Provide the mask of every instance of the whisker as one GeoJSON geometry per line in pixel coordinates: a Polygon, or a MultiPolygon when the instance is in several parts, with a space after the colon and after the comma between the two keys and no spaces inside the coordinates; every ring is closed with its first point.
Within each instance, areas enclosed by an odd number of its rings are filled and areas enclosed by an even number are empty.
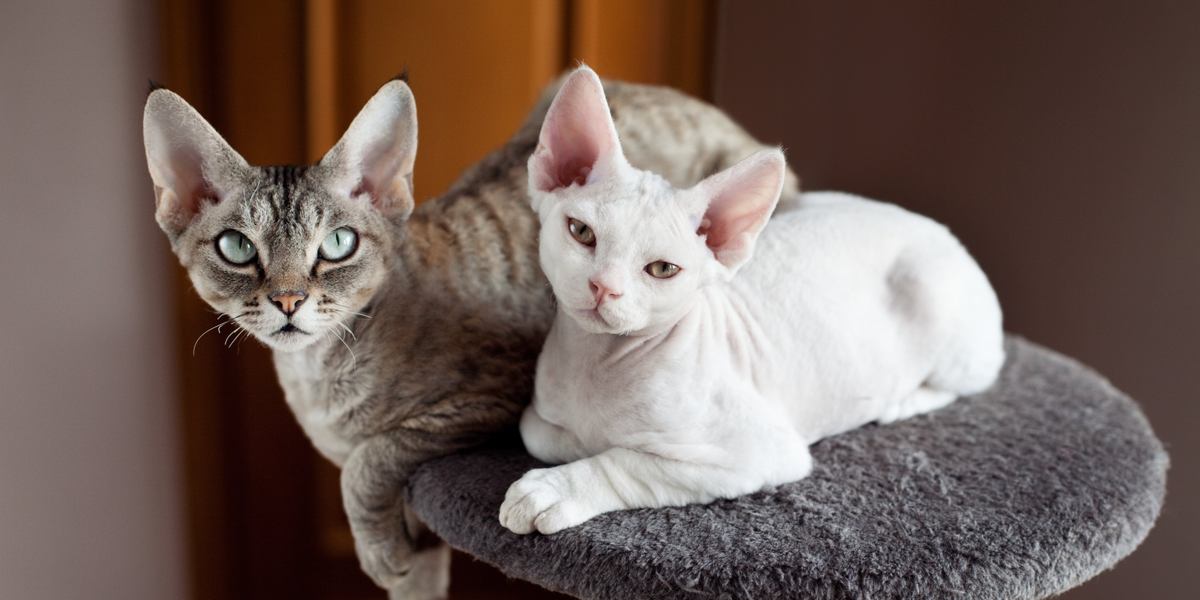
{"type": "Polygon", "coordinates": [[[250,333],[248,329],[243,328],[239,335],[234,338],[234,344],[236,344],[237,353],[240,355],[240,344],[250,337],[250,333]]]}
{"type": "Polygon", "coordinates": [[[341,335],[338,335],[337,330],[331,328],[327,330],[327,333],[333,333],[336,338],[343,344],[351,355],[352,359],[351,369],[354,369],[356,365],[356,356],[349,344],[345,340],[341,335]]]}
{"type": "Polygon", "coordinates": [[[336,302],[331,302],[328,303],[343,312],[343,313],[368,319],[372,319],[371,315],[356,311],[352,310],[348,307],[336,302]]]}
{"type": "Polygon", "coordinates": [[[217,330],[220,334],[220,328],[245,315],[247,313],[240,313],[237,315],[229,317],[222,320],[215,325],[207,329],[197,337],[193,345],[192,352],[192,356],[194,356],[199,342],[205,335],[214,330],[217,330]]]}
{"type": "Polygon", "coordinates": [[[238,324],[235,330],[228,334],[226,338],[224,343],[226,348],[232,348],[232,342],[236,341],[238,336],[246,330],[238,324]]]}

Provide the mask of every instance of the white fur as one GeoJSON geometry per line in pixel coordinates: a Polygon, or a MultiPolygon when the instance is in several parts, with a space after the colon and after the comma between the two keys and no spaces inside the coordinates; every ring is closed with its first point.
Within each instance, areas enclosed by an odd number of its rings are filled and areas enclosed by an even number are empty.
{"type": "Polygon", "coordinates": [[[690,189],[680,191],[653,174],[635,170],[621,156],[612,128],[594,127],[573,130],[614,136],[599,142],[545,131],[571,119],[609,120],[598,78],[584,67],[567,82],[546,120],[539,149],[530,162],[531,199],[542,221],[540,260],[559,301],[558,314],[539,360],[534,400],[522,416],[521,433],[527,448],[537,459],[566,465],[530,471],[510,487],[499,514],[503,525],[516,533],[552,533],[612,510],[710,502],[801,479],[811,471],[810,443],[873,421],[888,422],[936,409],[961,395],[980,392],[993,382],[1004,359],[999,302],[981,269],[943,225],[895,206],[839,193],[811,193],[764,225],[778,199],[784,164],[779,151],[762,152],[690,189]],[[552,177],[555,156],[588,157],[603,167],[597,172],[573,163],[564,177],[552,177]],[[595,248],[578,243],[566,229],[568,216],[594,228],[595,248]],[[671,279],[654,279],[642,269],[658,259],[679,265],[683,270],[671,279]],[[600,281],[620,295],[598,302],[588,280],[600,281]],[[570,171],[592,172],[579,184],[570,171]],[[588,150],[612,148],[606,156],[588,150]]]}

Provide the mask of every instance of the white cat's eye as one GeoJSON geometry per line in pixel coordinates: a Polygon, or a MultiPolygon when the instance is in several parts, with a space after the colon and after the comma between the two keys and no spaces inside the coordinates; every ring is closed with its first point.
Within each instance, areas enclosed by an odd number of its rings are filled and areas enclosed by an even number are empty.
{"type": "Polygon", "coordinates": [[[217,250],[222,257],[229,262],[236,265],[246,265],[253,261],[257,255],[257,250],[251,241],[243,234],[234,230],[226,230],[219,235],[216,241],[217,250]]]}
{"type": "Polygon", "coordinates": [[[644,271],[653,277],[660,279],[668,279],[678,274],[681,270],[680,266],[664,261],[657,261],[647,265],[644,271]]]}
{"type": "Polygon", "coordinates": [[[591,227],[576,219],[572,218],[567,218],[568,229],[574,239],[583,245],[591,247],[596,245],[596,237],[591,227]]]}
{"type": "Polygon", "coordinates": [[[355,231],[347,227],[341,227],[331,232],[323,241],[320,247],[319,253],[321,258],[328,261],[340,261],[345,259],[351,255],[355,250],[357,246],[357,235],[355,231]]]}

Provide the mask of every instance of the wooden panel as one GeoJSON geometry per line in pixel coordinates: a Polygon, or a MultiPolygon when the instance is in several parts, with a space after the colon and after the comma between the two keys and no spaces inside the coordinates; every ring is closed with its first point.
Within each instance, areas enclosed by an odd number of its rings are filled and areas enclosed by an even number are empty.
{"type": "Polygon", "coordinates": [[[339,58],[337,53],[339,10],[335,0],[307,0],[305,4],[305,89],[307,134],[306,139],[306,162],[315,163],[335,144],[340,134],[338,113],[339,85],[337,66],[339,58]]]}
{"type": "Polygon", "coordinates": [[[708,0],[572,0],[570,7],[570,58],[585,62],[604,77],[649,83],[669,85],[700,97],[709,98],[709,33],[714,17],[714,3],[708,0]]]}
{"type": "Polygon", "coordinates": [[[504,2],[457,2],[441,0],[415,0],[401,3],[376,1],[342,4],[338,46],[341,66],[338,131],[342,131],[375,90],[407,65],[417,102],[420,126],[420,145],[414,177],[418,201],[441,193],[457,178],[461,171],[505,141],[513,133],[533,103],[540,88],[557,74],[562,65],[561,26],[562,4],[551,0],[516,0],[504,2]]]}

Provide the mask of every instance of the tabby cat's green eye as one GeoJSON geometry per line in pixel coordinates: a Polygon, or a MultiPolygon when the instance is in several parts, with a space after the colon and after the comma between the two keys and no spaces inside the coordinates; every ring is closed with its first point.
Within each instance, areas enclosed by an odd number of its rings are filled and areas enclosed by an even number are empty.
{"type": "Polygon", "coordinates": [[[257,250],[251,241],[243,234],[234,230],[226,230],[218,236],[216,243],[219,254],[230,263],[237,265],[247,265],[257,257],[257,250]]]}
{"type": "Polygon", "coordinates": [[[576,219],[572,218],[568,218],[568,229],[574,239],[583,245],[591,247],[596,244],[596,237],[591,227],[576,219]]]}
{"type": "Polygon", "coordinates": [[[341,227],[333,231],[325,238],[320,247],[319,253],[321,258],[328,261],[340,261],[349,257],[355,250],[357,246],[357,235],[355,231],[347,227],[341,227]]]}
{"type": "Polygon", "coordinates": [[[668,279],[678,274],[681,270],[680,266],[664,261],[656,261],[645,266],[645,272],[658,279],[668,279]]]}

